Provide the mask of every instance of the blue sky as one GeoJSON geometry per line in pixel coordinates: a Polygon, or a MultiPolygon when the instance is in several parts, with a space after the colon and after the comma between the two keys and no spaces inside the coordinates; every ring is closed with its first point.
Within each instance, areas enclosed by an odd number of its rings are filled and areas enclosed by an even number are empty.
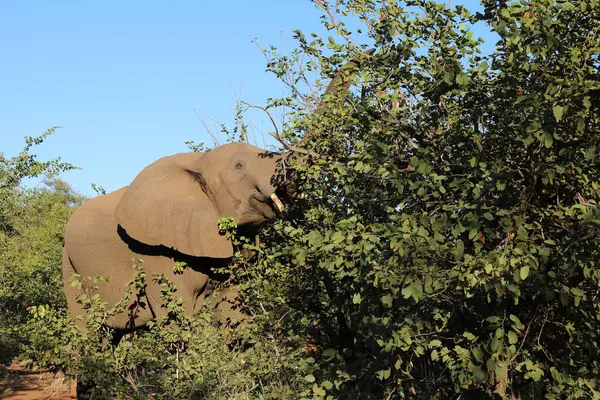
{"type": "MultiPolygon", "coordinates": [[[[174,2],[158,1],[112,1],[93,2],[57,0],[33,1],[5,1],[0,4],[0,152],[10,157],[22,149],[25,136],[36,136],[57,124],[64,127],[35,150],[40,159],[61,158],[83,169],[62,174],[63,178],[84,194],[93,195],[90,183],[96,183],[111,191],[128,184],[143,167],[161,157],[188,150],[184,141],[190,140],[211,143],[194,110],[216,128],[215,121],[231,123],[236,93],[244,100],[256,104],[265,104],[267,98],[281,96],[285,89],[273,76],[265,72],[265,59],[251,40],[256,37],[263,46],[272,45],[293,47],[292,31],[297,28],[305,32],[323,31],[319,21],[320,13],[309,0],[204,1],[182,0],[174,2]]],[[[256,113],[250,118],[258,133],[269,129],[267,122],[256,113]]],[[[464,1],[468,8],[474,10],[480,8],[475,1],[464,1]]]]}

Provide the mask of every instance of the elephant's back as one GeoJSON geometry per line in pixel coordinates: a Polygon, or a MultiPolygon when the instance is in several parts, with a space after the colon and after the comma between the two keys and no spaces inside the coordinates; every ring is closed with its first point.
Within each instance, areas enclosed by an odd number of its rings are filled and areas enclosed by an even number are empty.
{"type": "Polygon", "coordinates": [[[112,193],[94,198],[87,201],[75,211],[67,223],[65,229],[65,248],[72,261],[76,258],[79,252],[84,253],[85,259],[89,259],[95,249],[102,249],[103,256],[106,256],[106,250],[113,248],[116,250],[126,248],[119,239],[117,229],[118,225],[114,214],[117,204],[127,189],[127,186],[112,193]]]}
{"type": "Polygon", "coordinates": [[[78,220],[84,215],[88,216],[90,213],[99,216],[107,216],[112,215],[114,220],[114,212],[118,203],[128,188],[128,185],[111,193],[96,197],[86,201],[79,207],[75,211],[67,224],[67,230],[70,225],[77,224],[78,220]]]}

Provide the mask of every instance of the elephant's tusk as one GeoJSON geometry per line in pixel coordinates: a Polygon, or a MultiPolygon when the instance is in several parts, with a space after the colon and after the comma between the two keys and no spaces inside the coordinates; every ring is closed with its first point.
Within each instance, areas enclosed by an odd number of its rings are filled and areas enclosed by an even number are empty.
{"type": "Polygon", "coordinates": [[[291,197],[295,199],[299,199],[302,200],[307,199],[307,194],[305,193],[294,193],[291,197]]]}
{"type": "Polygon", "coordinates": [[[270,197],[275,205],[277,209],[279,212],[283,212],[285,208],[281,201],[275,193],[273,193],[270,197]]]}

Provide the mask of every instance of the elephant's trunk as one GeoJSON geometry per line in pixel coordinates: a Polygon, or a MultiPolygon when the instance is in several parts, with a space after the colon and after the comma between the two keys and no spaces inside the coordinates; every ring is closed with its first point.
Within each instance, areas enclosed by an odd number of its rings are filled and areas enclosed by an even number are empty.
{"type": "MultiPolygon", "coordinates": [[[[307,199],[307,194],[298,192],[298,188],[302,183],[298,173],[290,167],[290,159],[295,159],[302,166],[306,166],[310,164],[310,158],[306,157],[297,158],[299,154],[311,154],[299,147],[295,147],[283,142],[281,138],[277,137],[288,151],[278,157],[276,161],[276,169],[271,182],[272,187],[275,188],[270,197],[277,210],[282,213],[285,207],[277,194],[281,195],[285,198],[298,199],[307,199]]],[[[318,116],[326,112],[334,104],[332,101],[343,102],[350,94],[349,88],[362,61],[366,57],[371,57],[374,53],[374,48],[354,58],[344,65],[331,80],[319,104],[313,114],[313,116],[318,116]],[[329,96],[335,96],[330,100],[329,96]]],[[[313,135],[313,131],[309,127],[300,142],[300,145],[305,144],[313,135]]]]}
{"type": "MultiPolygon", "coordinates": [[[[325,101],[328,96],[334,96],[339,101],[344,101],[350,94],[349,88],[355,76],[358,69],[360,68],[363,58],[371,57],[374,53],[376,49],[371,49],[360,55],[355,57],[344,65],[340,69],[332,79],[329,84],[317,107],[313,113],[313,116],[317,116],[327,112],[333,103],[325,101]]],[[[312,137],[313,133],[311,129],[309,128],[300,142],[300,145],[304,144],[312,137]]]]}

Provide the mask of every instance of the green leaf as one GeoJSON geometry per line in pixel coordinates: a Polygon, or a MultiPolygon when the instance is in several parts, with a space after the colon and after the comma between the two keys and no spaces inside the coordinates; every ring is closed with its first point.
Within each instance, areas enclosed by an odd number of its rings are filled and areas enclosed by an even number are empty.
{"type": "Polygon", "coordinates": [[[522,267],[521,268],[519,273],[521,280],[525,280],[528,277],[530,269],[529,265],[525,265],[522,267]]]}
{"type": "Polygon", "coordinates": [[[419,302],[423,295],[423,291],[422,284],[418,281],[414,282],[413,282],[402,290],[402,294],[405,299],[407,299],[411,297],[413,298],[415,302],[419,302]]]}
{"type": "Polygon", "coordinates": [[[413,293],[413,288],[412,286],[408,286],[404,288],[403,288],[401,293],[405,299],[412,297],[413,293]]]}
{"type": "Polygon", "coordinates": [[[484,382],[486,379],[486,373],[482,370],[480,366],[476,366],[475,368],[474,366],[472,373],[473,373],[473,377],[476,381],[480,382],[484,382]]]}
{"type": "Polygon", "coordinates": [[[524,326],[518,317],[512,314],[509,317],[513,322],[518,329],[520,329],[524,326]]]}
{"type": "Polygon", "coordinates": [[[572,293],[577,296],[583,296],[584,294],[583,290],[582,290],[578,288],[571,288],[571,293],[572,293]]]}
{"type": "Polygon", "coordinates": [[[455,251],[455,258],[454,256],[455,261],[460,261],[458,260],[462,259],[464,252],[464,242],[460,240],[458,242],[457,240],[455,251]]]}
{"type": "Polygon", "coordinates": [[[323,351],[323,357],[324,357],[326,361],[330,361],[332,359],[336,356],[337,352],[335,349],[331,348],[328,348],[323,351]]]}
{"type": "Polygon", "coordinates": [[[469,81],[469,79],[467,75],[461,72],[456,77],[456,81],[458,85],[464,86],[468,85],[469,81]]]}
{"type": "Polygon", "coordinates": [[[391,373],[391,369],[389,368],[387,369],[378,371],[377,373],[378,379],[383,380],[387,379],[390,377],[391,373]]]}
{"type": "Polygon", "coordinates": [[[470,240],[474,240],[475,238],[479,233],[479,231],[477,227],[474,227],[469,230],[469,234],[468,236],[470,240]]]}
{"type": "Polygon", "coordinates": [[[508,336],[508,340],[510,344],[514,344],[518,342],[518,338],[516,334],[512,331],[509,331],[507,335],[508,336]]]}
{"type": "Polygon", "coordinates": [[[484,359],[484,357],[483,353],[479,347],[476,347],[471,350],[471,351],[476,361],[482,363],[484,359]]]}
{"type": "Polygon", "coordinates": [[[311,383],[315,382],[316,379],[315,378],[312,374],[308,374],[310,375],[306,375],[304,378],[307,382],[311,383]]]}
{"type": "Polygon", "coordinates": [[[314,396],[322,397],[326,395],[326,393],[325,389],[316,384],[314,384],[312,388],[313,392],[316,395],[314,396]]]}
{"type": "Polygon", "coordinates": [[[564,109],[565,108],[559,105],[555,105],[553,108],[554,118],[558,121],[562,120],[564,109]]]}
{"type": "Polygon", "coordinates": [[[389,295],[386,295],[382,296],[381,300],[384,305],[389,308],[393,307],[392,306],[393,299],[391,295],[387,294],[389,295]]]}
{"type": "Polygon", "coordinates": [[[453,80],[454,76],[454,74],[450,71],[445,71],[443,75],[443,79],[445,83],[451,84],[453,80]]]}

